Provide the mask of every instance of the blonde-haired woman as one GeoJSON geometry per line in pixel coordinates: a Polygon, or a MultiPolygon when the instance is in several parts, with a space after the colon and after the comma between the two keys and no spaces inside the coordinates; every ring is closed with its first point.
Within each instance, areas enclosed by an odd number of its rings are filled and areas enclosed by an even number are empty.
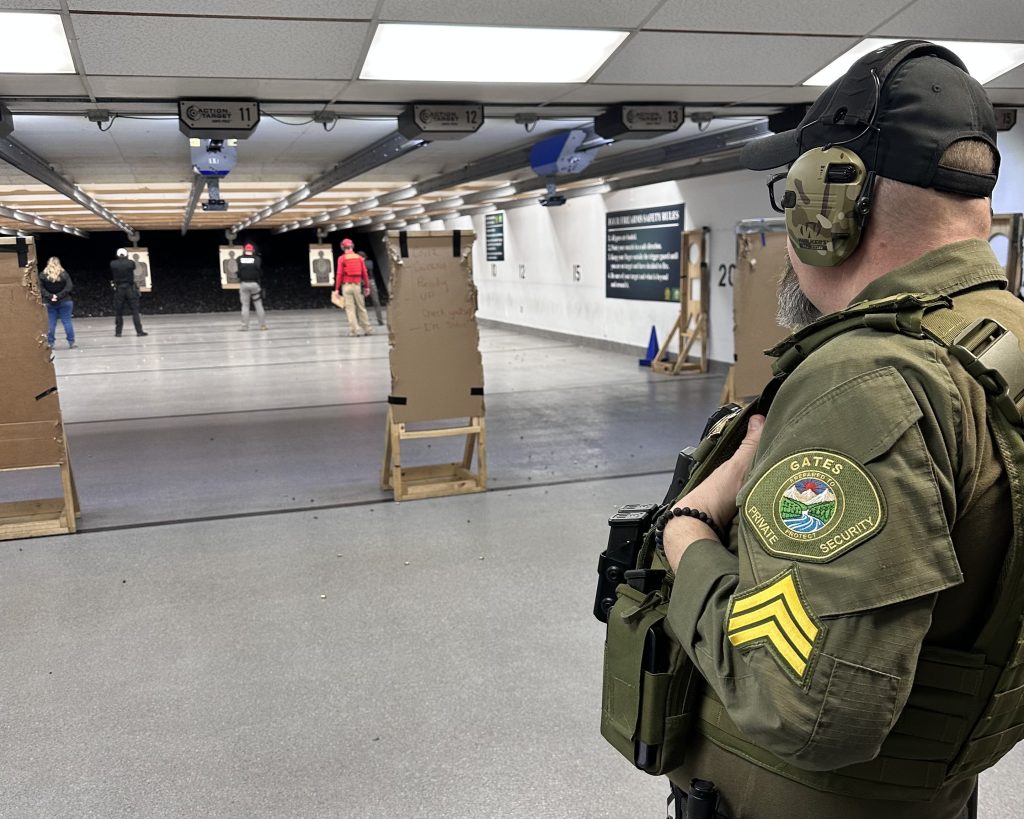
{"type": "Polygon", "coordinates": [[[73,302],[70,296],[73,286],[70,276],[63,268],[58,257],[51,257],[39,277],[41,297],[48,310],[49,322],[47,341],[50,347],[54,346],[57,320],[60,319],[63,325],[69,347],[75,348],[75,335],[72,322],[73,302]]]}

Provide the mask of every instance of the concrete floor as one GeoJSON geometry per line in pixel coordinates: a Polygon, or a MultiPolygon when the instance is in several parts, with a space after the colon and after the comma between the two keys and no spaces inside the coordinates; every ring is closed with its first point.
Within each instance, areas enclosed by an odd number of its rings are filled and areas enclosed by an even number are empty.
{"type": "MultiPolygon", "coordinates": [[[[491,488],[486,494],[395,505],[378,487],[388,384],[387,337],[346,338],[337,312],[270,313],[271,331],[239,333],[233,315],[148,317],[149,338],[113,337],[110,319],[76,321],[80,347],[55,353],[69,440],[84,510],[80,535],[0,544],[0,817],[376,817],[563,819],[663,816],[664,784],[630,769],[598,735],[602,629],[590,616],[596,560],[606,538],[605,517],[617,504],[661,499],[678,448],[696,438],[721,389],[722,376],[659,378],[637,368],[635,358],[507,331],[483,330],[491,488]]],[[[1020,748],[983,779],[982,817],[1019,818],[1024,755],[1020,748]]],[[[452,458],[440,441],[420,451],[424,463],[452,458]]],[[[7,477],[0,485],[3,500],[34,490],[7,477]]]]}

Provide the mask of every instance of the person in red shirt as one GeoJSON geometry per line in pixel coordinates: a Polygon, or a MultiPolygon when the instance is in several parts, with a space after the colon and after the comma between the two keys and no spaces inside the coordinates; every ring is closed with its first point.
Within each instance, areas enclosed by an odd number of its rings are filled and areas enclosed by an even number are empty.
{"type": "Polygon", "coordinates": [[[364,297],[370,293],[367,269],[363,258],[354,251],[354,244],[351,239],[346,238],[341,242],[342,253],[338,260],[334,292],[341,292],[344,298],[345,309],[350,329],[350,336],[367,335],[372,334],[365,305],[364,297]]]}

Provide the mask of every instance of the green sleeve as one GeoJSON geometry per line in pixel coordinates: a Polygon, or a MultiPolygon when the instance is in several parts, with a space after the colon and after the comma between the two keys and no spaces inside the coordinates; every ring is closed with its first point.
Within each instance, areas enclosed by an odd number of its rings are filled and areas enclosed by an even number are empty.
{"type": "Polygon", "coordinates": [[[802,367],[801,378],[784,386],[770,410],[755,462],[737,499],[736,555],[713,541],[697,541],[687,549],[678,567],[668,614],[669,627],[745,737],[787,762],[811,770],[829,770],[874,758],[907,700],[922,643],[930,627],[936,593],[963,582],[948,529],[957,512],[951,494],[957,462],[954,422],[945,383],[929,395],[929,376],[916,378],[913,359],[903,367],[883,366],[864,372],[865,353],[848,343],[845,360],[834,361],[826,371],[802,367]],[[796,512],[819,517],[797,525],[796,512]]]}

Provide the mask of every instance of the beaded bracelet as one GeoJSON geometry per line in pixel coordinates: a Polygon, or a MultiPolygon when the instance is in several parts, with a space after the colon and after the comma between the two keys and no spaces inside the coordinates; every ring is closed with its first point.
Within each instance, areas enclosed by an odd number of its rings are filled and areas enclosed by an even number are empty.
{"type": "Polygon", "coordinates": [[[725,546],[728,541],[721,529],[708,514],[700,510],[684,507],[670,507],[656,522],[656,532],[655,537],[658,547],[664,548],[663,540],[665,527],[670,517],[681,517],[685,516],[694,518],[706,524],[725,546]]]}

